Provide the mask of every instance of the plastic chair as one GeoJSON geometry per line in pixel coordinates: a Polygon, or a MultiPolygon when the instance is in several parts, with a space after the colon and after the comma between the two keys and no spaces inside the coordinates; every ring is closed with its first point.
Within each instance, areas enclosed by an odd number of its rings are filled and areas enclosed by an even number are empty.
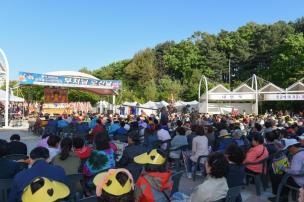
{"type": "Polygon", "coordinates": [[[197,162],[194,162],[194,165],[192,167],[192,178],[194,182],[196,178],[196,172],[199,168],[200,165],[202,165],[202,163],[200,163],[202,158],[206,158],[209,156],[207,155],[202,155],[198,157],[197,162]]]}
{"type": "Polygon", "coordinates": [[[77,184],[80,184],[81,186],[81,182],[83,179],[83,174],[82,174],[78,173],[80,174],[75,174],[67,175],[67,177],[69,181],[70,194],[69,199],[71,199],[73,201],[78,201],[76,200],[80,198],[80,193],[77,192],[77,184]]]}
{"type": "Polygon", "coordinates": [[[96,196],[92,196],[90,197],[84,198],[77,201],[78,202],[97,202],[97,197],[96,196]]]}
{"type": "Polygon", "coordinates": [[[266,158],[262,160],[257,162],[250,163],[246,163],[243,165],[258,165],[262,164],[262,168],[263,172],[262,173],[254,174],[246,172],[245,174],[246,184],[248,187],[249,183],[249,179],[250,177],[254,178],[255,188],[256,186],[256,192],[257,196],[260,196],[261,194],[261,186],[263,186],[264,192],[267,188],[266,176],[265,173],[267,168],[267,164],[268,158],[266,158]]]}
{"type": "Polygon", "coordinates": [[[302,176],[303,178],[304,174],[304,173],[296,175],[293,175],[286,173],[283,177],[279,185],[276,197],[276,202],[279,202],[280,201],[280,197],[282,190],[284,186],[287,187],[296,193],[293,197],[292,196],[293,200],[296,200],[298,197],[299,191],[299,187],[295,187],[287,184],[287,181],[289,177],[296,176],[302,176]]]}
{"type": "Polygon", "coordinates": [[[171,189],[170,197],[171,196],[175,193],[179,191],[179,183],[181,178],[183,174],[183,173],[184,172],[180,171],[175,173],[171,176],[171,180],[173,181],[172,191],[171,189]]]}
{"type": "Polygon", "coordinates": [[[174,159],[175,163],[175,167],[178,172],[180,170],[181,160],[181,152],[183,151],[187,151],[188,149],[188,145],[184,145],[173,149],[169,149],[169,154],[170,156],[170,152],[175,151],[180,151],[180,155],[179,158],[171,158],[174,159]]]}
{"type": "Polygon", "coordinates": [[[8,194],[12,184],[13,180],[14,179],[0,179],[0,201],[3,202],[7,202],[8,200],[8,194]]]}

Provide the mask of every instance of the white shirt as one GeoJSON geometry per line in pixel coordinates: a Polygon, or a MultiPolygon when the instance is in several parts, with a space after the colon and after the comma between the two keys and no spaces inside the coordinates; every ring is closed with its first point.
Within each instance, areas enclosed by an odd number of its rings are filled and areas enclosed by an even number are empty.
{"type": "MultiPolygon", "coordinates": [[[[171,137],[168,131],[163,129],[160,129],[157,133],[158,139],[162,141],[168,140],[172,138],[171,137]]],[[[160,147],[163,149],[166,149],[167,145],[168,144],[164,144],[160,147]]]]}
{"type": "Polygon", "coordinates": [[[48,147],[50,157],[49,155],[49,157],[48,161],[52,161],[52,160],[56,155],[60,153],[60,149],[58,148],[52,148],[48,147]]]}

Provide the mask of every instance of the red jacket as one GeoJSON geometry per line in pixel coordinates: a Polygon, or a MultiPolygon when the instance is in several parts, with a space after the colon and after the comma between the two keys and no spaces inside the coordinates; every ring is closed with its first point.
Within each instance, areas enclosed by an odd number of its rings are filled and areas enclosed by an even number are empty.
{"type": "Polygon", "coordinates": [[[169,181],[172,174],[172,173],[173,172],[170,171],[166,172],[150,172],[142,173],[138,180],[137,179],[136,188],[140,190],[139,192],[139,196],[136,196],[138,202],[157,202],[157,199],[163,198],[165,197],[163,193],[162,192],[166,190],[170,191],[172,187],[172,183],[170,182],[169,181]]]}
{"type": "Polygon", "coordinates": [[[91,155],[92,149],[91,147],[87,146],[84,147],[80,149],[75,149],[75,152],[76,154],[81,160],[86,159],[91,155]]]}
{"type": "MultiPolygon", "coordinates": [[[[247,152],[245,161],[243,162],[246,163],[252,163],[260,161],[268,157],[269,155],[267,148],[262,144],[258,145],[253,147],[247,152]]],[[[252,171],[258,173],[262,173],[263,167],[262,163],[257,165],[248,165],[245,167],[252,171]]]]}

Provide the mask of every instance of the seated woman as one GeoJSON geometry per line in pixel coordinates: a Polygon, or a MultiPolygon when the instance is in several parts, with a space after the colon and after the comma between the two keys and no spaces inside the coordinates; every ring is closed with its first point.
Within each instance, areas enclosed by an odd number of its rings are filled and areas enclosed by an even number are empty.
{"type": "MultiPolygon", "coordinates": [[[[186,131],[184,127],[180,127],[175,131],[177,132],[173,139],[171,141],[171,149],[173,149],[177,148],[181,146],[188,145],[187,137],[185,135],[186,131]]],[[[181,154],[181,150],[176,150],[178,151],[171,151],[170,154],[170,158],[177,159],[179,159],[181,154]]]]}
{"type": "Polygon", "coordinates": [[[56,135],[50,135],[47,141],[48,146],[47,150],[48,148],[50,156],[49,158],[49,162],[51,162],[56,155],[59,154],[60,150],[59,145],[60,141],[60,137],[56,135]]]}
{"type": "Polygon", "coordinates": [[[144,141],[143,145],[148,149],[146,150],[150,150],[153,149],[155,145],[158,141],[158,137],[156,133],[149,124],[149,127],[144,130],[144,141]]]}
{"type": "Polygon", "coordinates": [[[101,133],[97,133],[94,138],[95,150],[93,150],[90,156],[86,161],[83,167],[83,173],[87,176],[89,177],[94,175],[100,172],[107,171],[107,170],[115,167],[115,161],[114,152],[112,148],[110,146],[109,139],[110,141],[108,134],[105,132],[101,133]]]}
{"type": "MultiPolygon", "coordinates": [[[[192,147],[192,151],[189,161],[188,159],[187,169],[188,167],[188,171],[187,175],[189,179],[190,178],[192,177],[192,168],[193,162],[197,163],[199,156],[203,155],[207,155],[209,154],[208,145],[208,140],[206,136],[204,134],[204,130],[203,126],[198,126],[196,132],[197,136],[193,138],[192,147]]],[[[200,164],[204,164],[206,160],[206,158],[202,158],[200,164]]]]}
{"type": "Polygon", "coordinates": [[[96,187],[96,195],[98,199],[97,201],[100,202],[134,202],[134,184],[132,176],[127,169],[111,169],[107,172],[104,172],[97,175],[95,177],[93,181],[96,187]]]}
{"type": "Polygon", "coordinates": [[[139,176],[142,171],[142,165],[140,165],[134,162],[134,157],[146,152],[146,148],[144,146],[140,145],[140,138],[139,134],[137,130],[133,130],[128,133],[128,145],[124,150],[121,158],[118,163],[118,167],[127,168],[125,169],[129,170],[132,175],[135,182],[136,182],[139,176]]]}
{"type": "Polygon", "coordinates": [[[61,150],[61,152],[53,158],[52,163],[55,165],[62,167],[65,171],[66,175],[75,174],[77,174],[81,164],[81,160],[76,154],[72,152],[72,139],[67,137],[63,139],[62,140],[60,144],[61,150]]]}
{"type": "Polygon", "coordinates": [[[73,146],[75,154],[82,160],[84,160],[88,158],[91,154],[92,150],[92,148],[84,144],[84,140],[80,137],[77,137],[77,136],[73,138],[73,146]]]}
{"type": "Polygon", "coordinates": [[[269,155],[267,148],[263,145],[264,141],[264,139],[262,135],[258,133],[254,133],[252,137],[252,148],[250,148],[246,155],[245,161],[242,163],[246,164],[247,163],[249,165],[246,165],[246,172],[249,172],[255,174],[262,173],[266,171],[263,171],[263,165],[261,164],[250,165],[250,163],[255,163],[267,158],[269,155]]]}
{"type": "Polygon", "coordinates": [[[223,153],[216,152],[209,155],[205,165],[207,176],[206,180],[203,183],[197,187],[195,191],[191,194],[190,198],[190,202],[208,202],[220,200],[225,198],[227,194],[228,190],[228,187],[227,182],[225,177],[227,173],[228,167],[228,163],[223,153]]]}
{"type": "Polygon", "coordinates": [[[227,182],[229,187],[231,187],[240,186],[244,184],[243,179],[244,181],[245,173],[245,168],[243,164],[242,164],[245,158],[245,155],[243,151],[240,147],[235,144],[232,144],[228,146],[228,147],[225,151],[225,155],[228,161],[229,165],[228,169],[227,182]]]}
{"type": "Polygon", "coordinates": [[[135,198],[137,202],[158,202],[167,201],[164,191],[170,191],[172,187],[172,183],[170,183],[170,179],[172,172],[167,170],[166,161],[166,157],[165,153],[161,150],[154,149],[149,152],[144,153],[134,158],[134,161],[139,164],[145,165],[145,172],[142,173],[136,183],[135,192],[135,198]]]}

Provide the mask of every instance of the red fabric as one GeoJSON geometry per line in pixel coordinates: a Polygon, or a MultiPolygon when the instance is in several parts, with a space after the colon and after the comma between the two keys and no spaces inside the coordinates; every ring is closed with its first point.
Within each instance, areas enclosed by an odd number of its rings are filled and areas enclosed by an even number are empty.
{"type": "Polygon", "coordinates": [[[75,152],[76,154],[81,160],[86,159],[91,155],[92,149],[91,147],[86,146],[81,149],[75,149],[75,152]]]}
{"type": "Polygon", "coordinates": [[[170,171],[166,172],[150,172],[142,173],[138,180],[137,179],[136,186],[139,187],[145,187],[145,189],[141,191],[143,191],[143,193],[139,199],[139,202],[156,202],[153,195],[152,190],[150,183],[146,180],[145,176],[149,175],[150,176],[156,178],[158,178],[160,181],[161,187],[159,191],[161,192],[167,189],[171,189],[173,184],[168,182],[172,174],[173,173],[170,171]]]}
{"type": "MultiPolygon", "coordinates": [[[[243,162],[246,163],[252,163],[260,161],[268,157],[269,155],[268,151],[264,145],[261,144],[253,147],[247,152],[245,161],[243,162]]],[[[257,164],[259,165],[248,165],[245,167],[252,171],[258,173],[262,173],[263,171],[263,165],[261,164],[257,164]]]]}
{"type": "Polygon", "coordinates": [[[94,135],[101,132],[105,132],[103,131],[105,130],[103,126],[99,124],[97,124],[93,130],[92,133],[94,135]]]}

